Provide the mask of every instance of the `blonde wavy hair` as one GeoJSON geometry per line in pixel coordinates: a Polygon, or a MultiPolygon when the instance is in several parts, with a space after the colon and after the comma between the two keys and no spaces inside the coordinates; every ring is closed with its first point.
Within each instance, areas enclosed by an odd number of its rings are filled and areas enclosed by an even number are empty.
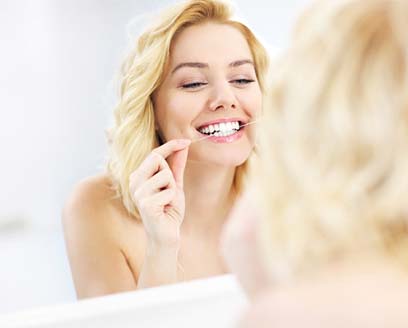
{"type": "Polygon", "coordinates": [[[393,259],[406,266],[408,262],[408,7],[408,1],[370,0],[317,1],[299,20],[289,48],[271,69],[273,77],[259,133],[259,151],[262,160],[256,165],[257,198],[261,213],[260,237],[263,255],[274,279],[278,280],[293,279],[302,275],[312,274],[330,262],[367,251],[379,256],[393,259]]]}
{"type": "MultiPolygon", "coordinates": [[[[126,209],[137,218],[138,214],[129,191],[129,176],[141,163],[152,150],[159,145],[159,138],[156,134],[154,120],[154,109],[152,101],[152,95],[162,82],[168,68],[171,44],[175,36],[190,26],[204,23],[209,21],[229,25],[237,29],[243,34],[247,41],[253,56],[256,73],[262,92],[264,89],[266,72],[268,64],[267,52],[248,27],[237,21],[232,20],[232,10],[230,6],[222,1],[210,0],[192,0],[174,5],[162,13],[156,22],[141,35],[124,62],[120,78],[121,82],[119,101],[114,111],[115,123],[108,133],[110,151],[107,168],[117,194],[121,198],[126,209]]],[[[235,178],[235,185],[240,189],[247,164],[237,167],[235,178]]]]}

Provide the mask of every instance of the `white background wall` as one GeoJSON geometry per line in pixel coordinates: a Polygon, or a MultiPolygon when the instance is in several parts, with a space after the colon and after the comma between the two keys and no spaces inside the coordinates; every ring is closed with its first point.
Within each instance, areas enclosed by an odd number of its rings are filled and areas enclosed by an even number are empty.
{"type": "MultiPolygon", "coordinates": [[[[104,129],[109,125],[115,97],[113,78],[118,69],[123,54],[126,49],[129,30],[137,33],[145,21],[143,13],[154,12],[173,1],[101,0],[0,0],[0,244],[0,313],[46,304],[67,302],[75,299],[60,228],[60,213],[63,202],[75,182],[88,175],[95,174],[103,167],[105,155],[104,129]]],[[[294,19],[307,0],[239,0],[234,2],[239,9],[238,13],[269,47],[280,48],[286,44],[289,31],[294,19]]]]}

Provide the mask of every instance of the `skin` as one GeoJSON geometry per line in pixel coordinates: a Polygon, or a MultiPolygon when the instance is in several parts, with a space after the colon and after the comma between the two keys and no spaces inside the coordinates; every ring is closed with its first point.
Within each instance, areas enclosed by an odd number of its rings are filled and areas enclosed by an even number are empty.
{"type": "Polygon", "coordinates": [[[264,265],[259,252],[256,228],[259,221],[259,214],[257,209],[251,198],[251,194],[253,194],[252,188],[248,188],[230,212],[228,220],[223,228],[220,246],[224,259],[229,270],[234,273],[247,295],[251,300],[255,300],[258,296],[264,292],[265,287],[271,284],[266,268],[264,265]]]}
{"type": "Polygon", "coordinates": [[[169,70],[165,72],[164,82],[153,95],[156,119],[156,128],[165,143],[153,151],[131,175],[130,186],[134,201],[141,214],[142,222],[136,220],[128,214],[120,200],[114,198],[109,177],[103,174],[89,178],[78,184],[66,204],[63,214],[64,229],[68,253],[78,298],[95,296],[222,274],[228,272],[219,253],[219,240],[222,226],[235,199],[232,183],[236,168],[248,158],[253,147],[252,127],[246,128],[242,137],[234,142],[220,144],[207,140],[191,144],[190,141],[202,136],[196,129],[199,125],[214,119],[238,117],[248,121],[254,119],[261,106],[261,93],[252,64],[243,61],[253,61],[250,49],[245,39],[239,31],[230,26],[212,23],[208,23],[189,27],[180,33],[172,44],[169,70]],[[202,64],[198,65],[178,65],[192,62],[202,64]]]}
{"type": "Polygon", "coordinates": [[[405,272],[400,271],[393,262],[368,253],[359,253],[342,261],[334,262],[309,276],[285,285],[274,283],[267,271],[257,246],[257,226],[260,216],[251,197],[254,193],[248,190],[232,211],[222,233],[221,249],[228,267],[237,277],[252,303],[238,323],[239,328],[262,327],[357,327],[406,327],[406,295],[408,291],[408,280],[405,272]]]}
{"type": "Polygon", "coordinates": [[[335,328],[348,327],[354,328],[361,327],[371,327],[375,328],[390,327],[398,328],[406,327],[407,319],[406,310],[407,280],[405,275],[392,268],[389,263],[376,261],[369,263],[365,261],[361,263],[350,263],[329,268],[313,279],[292,285],[278,288],[271,288],[264,290],[249,309],[242,317],[238,326],[242,328],[257,327],[283,327],[287,328],[302,327],[331,327],[335,328]]]}

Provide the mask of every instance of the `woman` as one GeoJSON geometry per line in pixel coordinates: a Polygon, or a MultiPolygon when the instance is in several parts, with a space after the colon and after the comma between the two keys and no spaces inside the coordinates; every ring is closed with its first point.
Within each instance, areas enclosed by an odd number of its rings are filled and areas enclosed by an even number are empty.
{"type": "Polygon", "coordinates": [[[237,272],[246,288],[258,304],[252,308],[245,320],[245,327],[406,327],[405,301],[408,290],[408,207],[406,198],[408,188],[408,1],[368,0],[317,1],[301,18],[289,48],[275,67],[271,90],[260,130],[259,151],[261,160],[256,167],[256,188],[234,211],[224,237],[224,252],[232,269],[237,272]],[[245,213],[245,202],[257,210],[245,213]],[[248,260],[255,262],[249,273],[248,260]]]}
{"type": "Polygon", "coordinates": [[[219,255],[218,244],[221,227],[231,206],[242,189],[245,170],[254,147],[253,127],[244,125],[253,122],[262,104],[263,81],[267,66],[266,51],[247,27],[231,19],[231,9],[223,2],[208,0],[193,0],[173,6],[163,13],[155,24],[143,33],[124,64],[119,103],[115,111],[115,124],[110,133],[110,155],[107,172],[80,182],[67,202],[63,216],[66,243],[77,294],[80,298],[136,289],[225,273],[226,269],[219,255]]]}

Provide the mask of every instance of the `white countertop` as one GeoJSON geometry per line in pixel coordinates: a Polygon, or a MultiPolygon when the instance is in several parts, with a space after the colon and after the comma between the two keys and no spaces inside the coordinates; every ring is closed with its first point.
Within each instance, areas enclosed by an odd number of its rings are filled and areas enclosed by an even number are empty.
{"type": "Polygon", "coordinates": [[[0,315],[0,328],[32,328],[47,327],[60,328],[93,327],[103,328],[107,327],[124,328],[130,327],[143,328],[169,328],[174,327],[181,328],[185,327],[198,328],[233,327],[242,310],[247,305],[247,300],[233,275],[225,275],[216,277],[130,292],[89,299],[67,304],[43,307],[27,311],[0,315]]]}

